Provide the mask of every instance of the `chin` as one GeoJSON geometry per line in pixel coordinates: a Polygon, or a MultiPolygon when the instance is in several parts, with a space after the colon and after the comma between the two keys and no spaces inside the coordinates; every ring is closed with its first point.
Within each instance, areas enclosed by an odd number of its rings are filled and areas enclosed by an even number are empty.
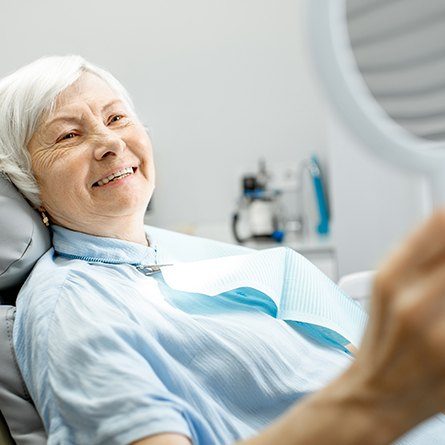
{"type": "Polygon", "coordinates": [[[136,215],[145,213],[148,203],[148,199],[141,199],[141,196],[135,197],[131,197],[128,196],[113,200],[108,207],[109,213],[114,214],[117,216],[126,216],[132,214],[136,215]]]}

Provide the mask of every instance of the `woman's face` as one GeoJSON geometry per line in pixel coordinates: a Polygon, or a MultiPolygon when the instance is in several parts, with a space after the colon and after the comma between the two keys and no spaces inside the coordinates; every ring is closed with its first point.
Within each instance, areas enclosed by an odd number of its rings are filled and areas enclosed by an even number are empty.
{"type": "Polygon", "coordinates": [[[32,168],[40,189],[42,205],[48,212],[52,222],[76,230],[100,234],[101,228],[123,225],[142,224],[144,213],[154,189],[155,176],[151,142],[143,126],[117,94],[101,79],[91,73],[84,73],[76,82],[61,93],[52,112],[43,119],[28,146],[32,161],[32,168]]]}

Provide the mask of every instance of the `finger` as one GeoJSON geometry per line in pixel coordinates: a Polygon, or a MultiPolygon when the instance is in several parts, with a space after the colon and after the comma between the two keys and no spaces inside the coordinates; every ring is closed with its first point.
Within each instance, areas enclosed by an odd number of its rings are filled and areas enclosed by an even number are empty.
{"type": "Polygon", "coordinates": [[[391,283],[386,285],[385,288],[380,287],[375,293],[371,302],[370,312],[372,321],[368,327],[369,337],[378,342],[382,341],[386,335],[387,330],[399,318],[409,328],[416,328],[427,320],[440,319],[445,320],[445,261],[441,261],[433,268],[427,269],[413,277],[405,280],[396,286],[391,283]]]}
{"type": "Polygon", "coordinates": [[[398,314],[402,314],[409,325],[428,328],[428,322],[430,325],[445,320],[445,263],[442,263],[440,267],[437,267],[412,281],[407,283],[398,295],[394,296],[393,310],[398,314]]]}

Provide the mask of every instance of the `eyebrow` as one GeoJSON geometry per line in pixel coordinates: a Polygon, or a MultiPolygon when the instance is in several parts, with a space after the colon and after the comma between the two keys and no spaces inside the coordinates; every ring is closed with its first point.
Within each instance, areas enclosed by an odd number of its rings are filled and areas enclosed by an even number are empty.
{"type": "MultiPolygon", "coordinates": [[[[59,121],[72,122],[77,122],[79,118],[73,117],[70,115],[62,115],[56,117],[49,122],[44,124],[46,128],[47,128],[59,121]]],[[[115,99],[113,100],[102,107],[101,112],[111,107],[117,103],[124,103],[122,99],[115,99]]]]}

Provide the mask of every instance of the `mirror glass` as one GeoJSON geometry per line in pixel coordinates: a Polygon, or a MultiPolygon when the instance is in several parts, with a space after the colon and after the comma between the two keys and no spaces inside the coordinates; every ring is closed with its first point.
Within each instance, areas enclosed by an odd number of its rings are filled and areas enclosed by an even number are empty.
{"type": "Polygon", "coordinates": [[[346,0],[347,26],[352,49],[357,65],[371,94],[390,117],[410,133],[422,139],[430,141],[445,141],[445,2],[441,0],[346,0]]]}

